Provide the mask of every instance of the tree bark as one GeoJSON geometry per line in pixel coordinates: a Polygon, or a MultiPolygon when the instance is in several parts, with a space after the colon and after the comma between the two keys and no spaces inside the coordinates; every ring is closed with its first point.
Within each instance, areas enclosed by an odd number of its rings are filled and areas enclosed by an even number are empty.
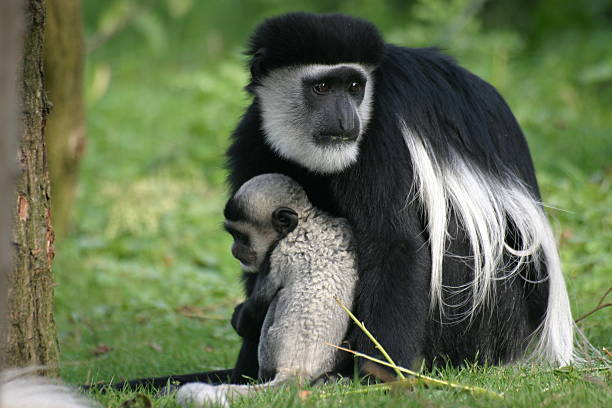
{"type": "Polygon", "coordinates": [[[70,229],[70,219],[78,181],[78,169],[85,145],[85,114],[83,93],[84,39],[80,0],[47,0],[47,18],[44,53],[45,75],[45,86],[52,105],[45,131],[47,140],[52,196],[51,204],[55,230],[58,237],[62,237],[70,229]]]}
{"type": "Polygon", "coordinates": [[[58,352],[53,314],[53,282],[51,263],[54,255],[53,244],[54,238],[50,213],[50,185],[46,159],[44,130],[48,107],[43,84],[43,46],[45,15],[45,0],[28,0],[25,12],[25,31],[21,87],[22,135],[17,158],[18,174],[13,204],[13,239],[16,250],[13,269],[9,275],[8,314],[7,365],[14,366],[38,365],[47,367],[49,374],[57,374],[58,352]]]}
{"type": "MultiPolygon", "coordinates": [[[[23,27],[23,17],[22,2],[18,0],[6,0],[3,5],[3,13],[0,13],[0,74],[0,335],[0,350],[4,351],[7,323],[6,319],[7,303],[7,278],[12,266],[10,239],[12,207],[15,194],[14,187],[16,173],[17,137],[19,127],[18,112],[18,94],[17,85],[19,76],[18,69],[23,43],[22,31],[23,27]]],[[[0,370],[4,365],[5,357],[3,352],[0,356],[0,370]]]]}

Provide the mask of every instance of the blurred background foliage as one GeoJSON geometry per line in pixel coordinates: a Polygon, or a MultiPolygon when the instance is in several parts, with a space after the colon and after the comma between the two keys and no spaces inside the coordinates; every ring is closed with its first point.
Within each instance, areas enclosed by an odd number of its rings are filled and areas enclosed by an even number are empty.
{"type": "MultiPolygon", "coordinates": [[[[241,51],[250,32],[263,18],[290,11],[343,12],[375,22],[389,42],[406,46],[438,46],[458,59],[461,64],[496,86],[512,107],[529,140],[546,204],[558,235],[570,293],[577,316],[591,309],[611,282],[612,270],[612,66],[612,3],[607,0],[574,1],[570,0],[385,0],[296,0],[208,1],[186,0],[89,0],[82,3],[87,48],[86,89],[88,146],[83,161],[71,234],[56,244],[57,314],[64,378],[77,382],[231,367],[237,352],[238,339],[228,323],[233,307],[241,298],[238,266],[229,256],[229,238],[221,231],[222,209],[225,199],[223,154],[232,131],[249,99],[242,89],[248,80],[241,51]]],[[[610,313],[603,310],[581,323],[596,346],[610,346],[610,313]]]]}

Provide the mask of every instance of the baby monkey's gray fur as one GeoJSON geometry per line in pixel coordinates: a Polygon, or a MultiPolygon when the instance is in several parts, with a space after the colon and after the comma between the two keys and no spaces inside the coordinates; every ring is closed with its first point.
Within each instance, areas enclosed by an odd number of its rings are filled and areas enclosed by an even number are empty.
{"type": "MultiPolygon", "coordinates": [[[[245,183],[229,201],[244,215],[240,220],[226,220],[226,228],[247,235],[257,253],[256,259],[251,259],[261,273],[253,292],[240,311],[247,314],[263,305],[269,305],[261,332],[258,352],[259,378],[274,378],[263,385],[227,385],[213,386],[201,383],[186,384],[179,391],[176,398],[184,406],[204,406],[208,403],[228,404],[233,397],[293,380],[311,380],[334,370],[338,365],[340,356],[336,349],[326,344],[341,344],[349,324],[348,315],[336,304],[335,297],[348,307],[352,307],[357,276],[356,260],[351,229],[345,219],[334,217],[313,207],[302,188],[291,178],[278,174],[263,174],[245,183]],[[295,228],[283,236],[274,228],[273,217],[277,209],[293,210],[297,216],[295,228]],[[264,271],[266,262],[261,259],[269,255],[269,271],[264,271]]],[[[246,271],[253,271],[252,266],[242,264],[246,271]]]]}

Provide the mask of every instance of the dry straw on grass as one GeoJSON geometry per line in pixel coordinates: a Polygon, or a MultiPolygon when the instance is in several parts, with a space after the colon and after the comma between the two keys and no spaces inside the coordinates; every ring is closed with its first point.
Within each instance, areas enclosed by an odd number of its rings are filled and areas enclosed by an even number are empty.
{"type": "Polygon", "coordinates": [[[498,393],[476,386],[464,385],[427,376],[397,365],[382,346],[367,329],[363,323],[359,321],[353,313],[336,298],[336,301],[350,317],[353,321],[375,345],[387,361],[381,360],[356,351],[335,345],[329,344],[331,346],[350,353],[354,355],[391,368],[395,371],[399,380],[392,382],[370,386],[375,388],[370,390],[362,389],[347,392],[347,394],[359,393],[382,390],[386,391],[402,385],[411,386],[418,382],[432,386],[447,388],[459,391],[488,396],[500,399],[504,398],[503,394],[498,393]],[[403,373],[408,374],[414,378],[406,378],[403,373]]]}

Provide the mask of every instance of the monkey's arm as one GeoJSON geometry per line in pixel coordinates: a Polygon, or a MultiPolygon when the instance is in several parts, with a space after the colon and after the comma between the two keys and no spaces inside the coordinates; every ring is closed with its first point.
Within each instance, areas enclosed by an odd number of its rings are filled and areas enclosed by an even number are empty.
{"type": "Polygon", "coordinates": [[[245,339],[256,341],[260,338],[260,332],[267,309],[262,305],[258,305],[248,304],[248,300],[238,305],[237,305],[232,316],[231,323],[236,332],[245,339]]]}
{"type": "Polygon", "coordinates": [[[280,289],[282,284],[278,271],[270,271],[269,273],[259,276],[254,289],[251,294],[245,302],[237,306],[232,317],[232,325],[236,331],[241,337],[252,340],[259,339],[261,329],[270,304],[280,289]]]}

